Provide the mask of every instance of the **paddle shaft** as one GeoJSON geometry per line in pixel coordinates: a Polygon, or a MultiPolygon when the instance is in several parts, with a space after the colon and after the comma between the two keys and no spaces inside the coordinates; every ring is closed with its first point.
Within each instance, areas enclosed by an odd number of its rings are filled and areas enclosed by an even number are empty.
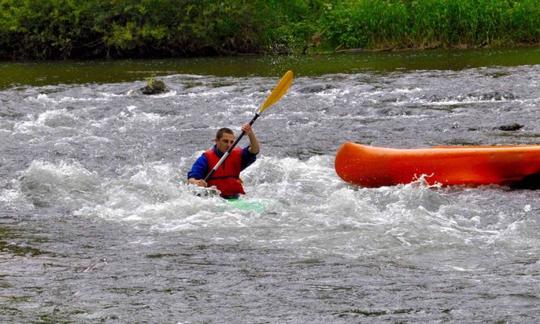
{"type": "MultiPolygon", "coordinates": [[[[264,111],[277,102],[286,93],[292,82],[294,77],[293,72],[289,70],[285,73],[271,93],[266,99],[262,106],[258,109],[255,115],[249,123],[250,127],[260,115],[264,111]]],[[[206,176],[204,179],[205,182],[208,181],[215,172],[224,162],[228,157],[231,152],[245,134],[243,130],[240,135],[224,154],[210,172],[206,176]]]]}
{"type": "MultiPolygon", "coordinates": [[[[204,179],[205,183],[225,161],[227,159],[231,152],[242,138],[245,134],[244,130],[240,135],[235,141],[223,155],[216,165],[214,167],[206,176],[204,179]]],[[[257,113],[255,115],[249,123],[249,125],[252,125],[257,119],[260,115],[261,114],[257,113]]]]}

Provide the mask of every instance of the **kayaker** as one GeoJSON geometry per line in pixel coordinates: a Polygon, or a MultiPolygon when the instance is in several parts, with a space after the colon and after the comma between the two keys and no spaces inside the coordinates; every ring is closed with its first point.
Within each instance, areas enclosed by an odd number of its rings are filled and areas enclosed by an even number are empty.
{"type": "Polygon", "coordinates": [[[242,131],[249,137],[250,144],[243,148],[235,147],[222,165],[218,168],[207,182],[204,179],[234,142],[236,138],[233,131],[228,128],[220,128],[216,134],[214,146],[203,153],[194,163],[191,169],[188,173],[188,183],[197,185],[203,187],[209,187],[214,186],[221,192],[221,196],[227,199],[238,198],[240,194],[245,194],[241,178],[239,173],[256,161],[256,156],[259,152],[260,146],[250,124],[247,123],[242,126],[242,131]]]}

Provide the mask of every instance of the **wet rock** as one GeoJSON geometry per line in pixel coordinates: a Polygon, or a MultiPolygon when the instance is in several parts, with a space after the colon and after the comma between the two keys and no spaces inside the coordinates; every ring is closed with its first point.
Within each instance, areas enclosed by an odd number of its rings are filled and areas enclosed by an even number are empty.
{"type": "Polygon", "coordinates": [[[316,85],[312,85],[304,87],[298,90],[301,93],[315,93],[320,92],[331,89],[335,88],[334,86],[327,84],[314,84],[316,85]]]}
{"type": "Polygon", "coordinates": [[[516,131],[524,127],[525,126],[520,124],[514,123],[513,124],[503,125],[499,126],[497,129],[504,131],[516,131]]]}
{"type": "Polygon", "coordinates": [[[151,95],[163,93],[167,91],[167,88],[164,82],[160,80],[150,79],[149,79],[146,86],[145,87],[141,89],[141,92],[146,95],[151,95]]]}

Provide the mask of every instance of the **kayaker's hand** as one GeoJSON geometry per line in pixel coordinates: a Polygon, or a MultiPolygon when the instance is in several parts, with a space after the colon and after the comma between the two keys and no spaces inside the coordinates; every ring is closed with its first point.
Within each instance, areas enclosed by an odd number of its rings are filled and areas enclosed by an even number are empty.
{"type": "Polygon", "coordinates": [[[197,186],[206,187],[208,186],[207,182],[202,179],[189,179],[189,183],[197,185],[197,186]]]}
{"type": "Polygon", "coordinates": [[[243,128],[241,128],[244,133],[249,136],[252,132],[252,128],[250,124],[248,123],[245,124],[241,127],[243,128]]]}

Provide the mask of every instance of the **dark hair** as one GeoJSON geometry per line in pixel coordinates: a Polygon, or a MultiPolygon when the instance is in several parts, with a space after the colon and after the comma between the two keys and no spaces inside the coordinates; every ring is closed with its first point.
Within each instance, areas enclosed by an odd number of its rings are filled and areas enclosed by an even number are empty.
{"type": "Polygon", "coordinates": [[[234,133],[231,129],[227,128],[220,128],[216,134],[216,140],[220,140],[224,133],[225,133],[229,134],[234,135],[234,133]]]}

